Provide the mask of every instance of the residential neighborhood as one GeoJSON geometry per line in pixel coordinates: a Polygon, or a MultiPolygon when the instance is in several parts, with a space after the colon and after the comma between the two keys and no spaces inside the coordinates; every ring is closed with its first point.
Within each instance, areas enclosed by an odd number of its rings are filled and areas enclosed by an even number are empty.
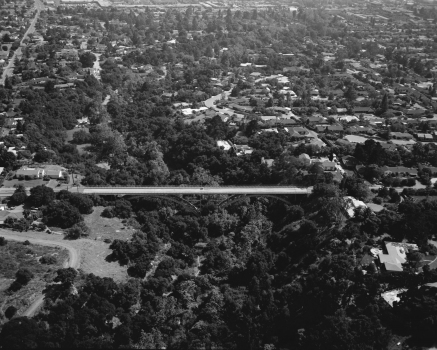
{"type": "Polygon", "coordinates": [[[436,317],[437,257],[437,3],[427,0],[330,0],[209,1],[187,0],[0,0],[0,349],[14,348],[273,349],[313,350],[322,349],[431,349],[437,347],[436,317]]]}

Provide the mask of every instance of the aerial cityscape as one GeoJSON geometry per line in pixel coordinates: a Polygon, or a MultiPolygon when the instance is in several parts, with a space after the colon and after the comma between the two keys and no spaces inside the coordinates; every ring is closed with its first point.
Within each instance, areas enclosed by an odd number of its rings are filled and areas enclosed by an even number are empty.
{"type": "Polygon", "coordinates": [[[51,348],[213,349],[310,350],[436,349],[437,345],[437,2],[421,0],[299,0],[231,1],[157,0],[0,0],[0,349],[51,348]]]}

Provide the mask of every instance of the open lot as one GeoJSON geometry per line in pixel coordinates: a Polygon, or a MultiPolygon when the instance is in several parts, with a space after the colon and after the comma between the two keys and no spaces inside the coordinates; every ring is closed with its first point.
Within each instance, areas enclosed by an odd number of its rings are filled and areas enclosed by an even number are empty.
{"type": "MultiPolygon", "coordinates": [[[[46,283],[51,282],[56,275],[56,270],[62,267],[68,256],[67,250],[55,247],[49,247],[38,245],[25,245],[20,242],[8,241],[7,245],[0,248],[0,312],[4,312],[9,306],[15,306],[18,310],[18,314],[24,312],[27,308],[40,294],[45,287],[46,283]],[[12,292],[8,291],[11,284],[15,279],[15,273],[21,268],[29,269],[34,274],[34,278],[25,286],[16,292],[12,292]],[[48,254],[57,257],[57,262],[51,265],[40,264],[39,260],[42,256],[48,254]]],[[[6,320],[0,319],[0,323],[6,320]]]]}
{"type": "Polygon", "coordinates": [[[84,219],[86,224],[91,230],[90,239],[94,239],[103,240],[107,238],[112,240],[117,239],[129,239],[132,235],[135,230],[127,227],[122,223],[120,219],[116,218],[105,218],[100,215],[104,211],[104,207],[94,207],[93,213],[88,215],[84,215],[84,219]]]}

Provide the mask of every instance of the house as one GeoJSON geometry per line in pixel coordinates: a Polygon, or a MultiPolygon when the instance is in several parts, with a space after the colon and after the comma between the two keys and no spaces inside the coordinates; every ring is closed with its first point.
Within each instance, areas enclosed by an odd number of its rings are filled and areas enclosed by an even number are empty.
{"type": "Polygon", "coordinates": [[[268,168],[271,168],[273,165],[274,159],[266,159],[263,157],[262,156],[261,163],[261,164],[265,164],[268,168]]]}
{"type": "Polygon", "coordinates": [[[45,177],[49,177],[51,179],[62,179],[64,177],[61,171],[59,170],[45,170],[45,174],[44,175],[45,177]]]}
{"type": "Polygon", "coordinates": [[[373,113],[373,109],[370,107],[356,107],[354,108],[353,109],[353,113],[356,114],[373,113]]]}
{"type": "Polygon", "coordinates": [[[421,141],[432,141],[433,139],[433,135],[425,133],[417,133],[416,136],[417,139],[421,141]]]}
{"type": "Polygon", "coordinates": [[[227,151],[231,149],[232,148],[232,144],[231,146],[230,142],[223,140],[219,140],[217,141],[217,145],[220,149],[221,148],[225,151],[227,151]]]}
{"type": "Polygon", "coordinates": [[[358,164],[358,160],[355,157],[348,155],[341,158],[341,162],[345,168],[352,169],[354,169],[357,164],[358,164]]]}
{"type": "Polygon", "coordinates": [[[342,125],[328,125],[326,126],[322,125],[318,125],[317,127],[316,125],[316,130],[318,133],[329,132],[335,132],[333,133],[341,132],[344,130],[342,125]]]}
{"type": "Polygon", "coordinates": [[[404,167],[403,166],[393,167],[389,167],[385,166],[380,169],[384,172],[384,175],[392,175],[400,176],[398,175],[405,176],[416,177],[418,173],[417,169],[404,167]]]}
{"type": "Polygon", "coordinates": [[[413,135],[409,134],[410,133],[396,132],[390,132],[390,137],[394,139],[401,140],[412,140],[414,139],[413,135]]]}
{"type": "Polygon", "coordinates": [[[294,127],[289,129],[290,135],[293,137],[303,138],[307,137],[311,137],[310,133],[309,132],[306,128],[300,127],[294,127]]]}
{"type": "Polygon", "coordinates": [[[15,177],[21,179],[28,178],[32,179],[43,178],[45,174],[45,169],[35,168],[22,167],[22,168],[16,171],[15,177]]]}
{"type": "Polygon", "coordinates": [[[343,196],[344,202],[345,204],[344,209],[348,215],[348,216],[352,218],[355,214],[355,210],[360,207],[368,208],[367,207],[367,205],[363,202],[358,200],[353,197],[349,196],[345,196],[344,198],[343,196]]]}
{"type": "Polygon", "coordinates": [[[336,170],[336,166],[335,162],[327,161],[323,161],[321,164],[325,172],[326,171],[334,171],[336,170]]]}
{"type": "Polygon", "coordinates": [[[378,253],[379,261],[384,267],[387,271],[398,272],[404,271],[403,270],[402,264],[406,262],[406,254],[411,250],[419,250],[416,244],[403,243],[393,242],[386,242],[385,246],[386,248],[387,254],[383,253],[378,253]]]}

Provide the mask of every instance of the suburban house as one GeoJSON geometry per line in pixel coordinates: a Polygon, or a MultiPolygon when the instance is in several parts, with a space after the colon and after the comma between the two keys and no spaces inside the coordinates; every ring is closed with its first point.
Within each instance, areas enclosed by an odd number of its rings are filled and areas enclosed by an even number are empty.
{"type": "Polygon", "coordinates": [[[433,136],[432,134],[424,133],[417,133],[416,136],[417,139],[421,141],[433,141],[433,136]]]}
{"type": "Polygon", "coordinates": [[[17,171],[14,177],[22,179],[27,178],[35,179],[38,178],[43,178],[45,174],[45,170],[44,169],[36,168],[31,168],[23,167],[17,171]]]}
{"type": "Polygon", "coordinates": [[[403,243],[391,242],[386,242],[385,246],[388,254],[382,253],[378,253],[379,261],[384,267],[387,271],[398,272],[404,271],[403,270],[402,264],[406,262],[406,254],[411,250],[419,250],[416,244],[403,243]]]}
{"type": "Polygon", "coordinates": [[[341,163],[342,161],[343,167],[344,167],[348,169],[354,169],[355,167],[358,163],[357,159],[355,157],[348,155],[345,156],[341,158],[341,163]]]}
{"type": "Polygon", "coordinates": [[[381,168],[384,173],[384,175],[393,175],[391,174],[398,175],[416,177],[418,173],[417,169],[404,167],[403,166],[395,167],[389,167],[385,166],[381,168]]]}
{"type": "Polygon", "coordinates": [[[334,171],[336,170],[336,166],[335,162],[327,161],[325,161],[321,163],[322,167],[323,167],[324,171],[334,171]]]}
{"type": "Polygon", "coordinates": [[[391,132],[390,135],[391,138],[401,140],[412,140],[414,139],[413,135],[409,134],[410,133],[396,132],[391,132]]]}
{"type": "Polygon", "coordinates": [[[59,170],[45,170],[45,174],[44,175],[45,177],[49,177],[51,179],[62,179],[64,177],[61,171],[59,170]]]}

